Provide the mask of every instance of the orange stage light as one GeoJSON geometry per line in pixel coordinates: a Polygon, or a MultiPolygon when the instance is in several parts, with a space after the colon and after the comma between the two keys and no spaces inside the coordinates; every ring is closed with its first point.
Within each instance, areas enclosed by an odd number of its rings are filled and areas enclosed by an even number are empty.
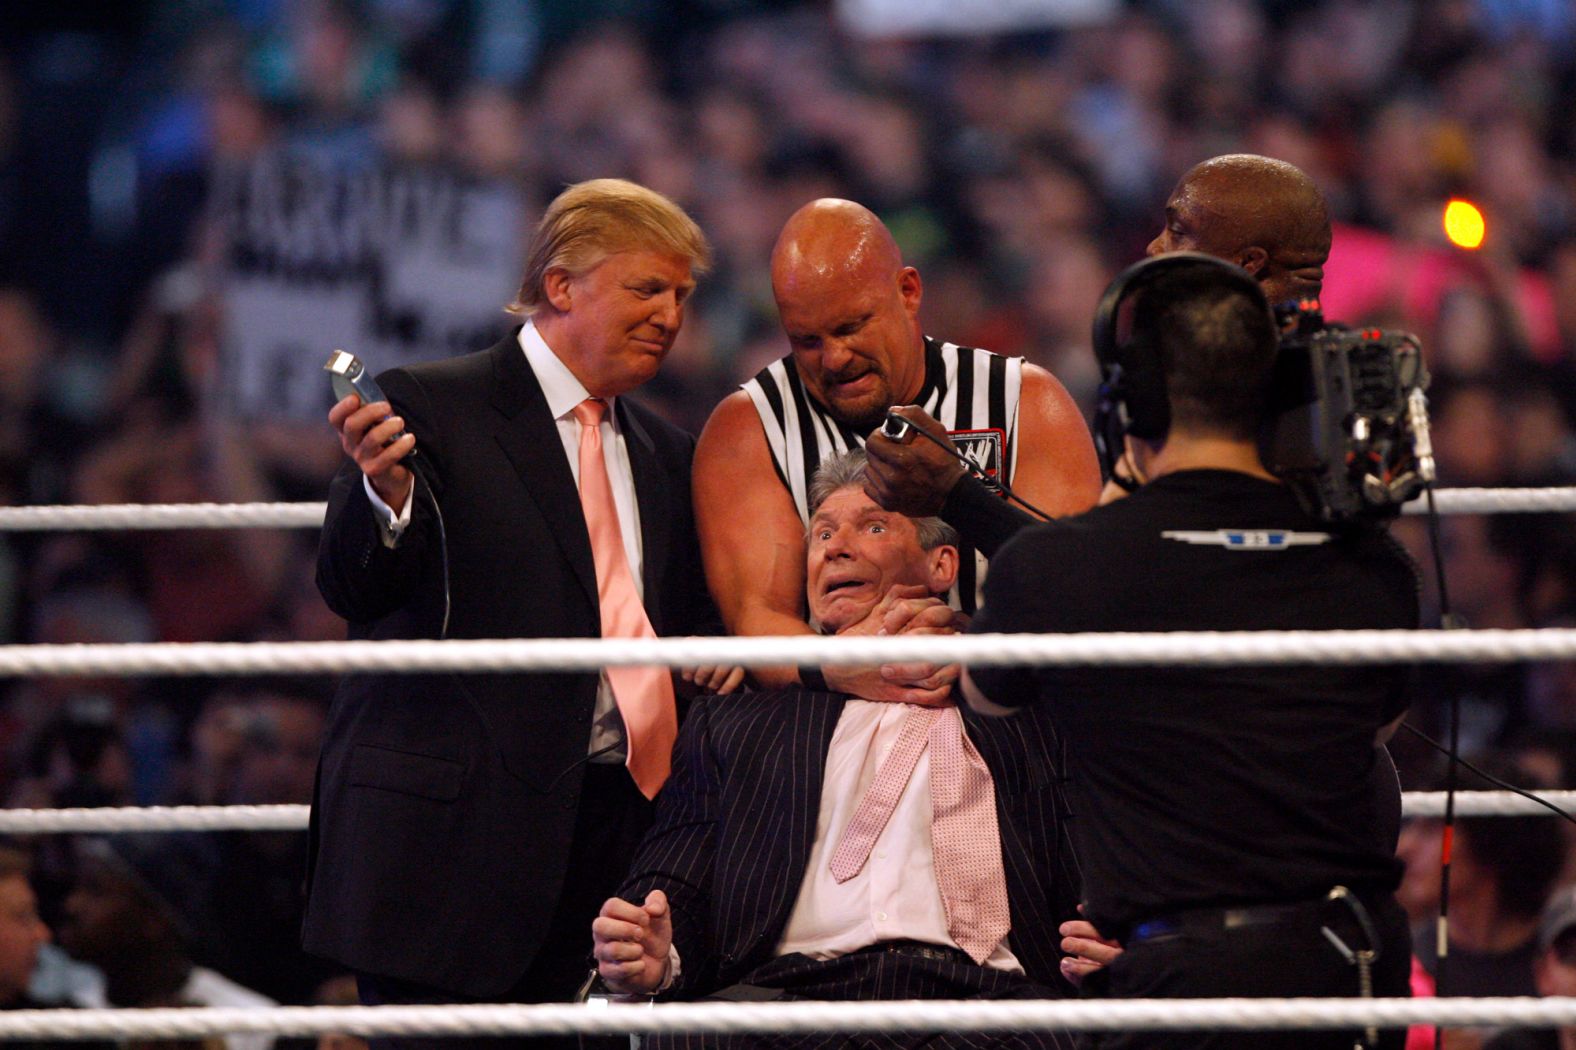
{"type": "Polygon", "coordinates": [[[1482,212],[1473,204],[1465,200],[1453,199],[1446,204],[1443,216],[1443,224],[1446,235],[1453,244],[1464,249],[1473,250],[1482,246],[1486,231],[1486,224],[1482,212]]]}

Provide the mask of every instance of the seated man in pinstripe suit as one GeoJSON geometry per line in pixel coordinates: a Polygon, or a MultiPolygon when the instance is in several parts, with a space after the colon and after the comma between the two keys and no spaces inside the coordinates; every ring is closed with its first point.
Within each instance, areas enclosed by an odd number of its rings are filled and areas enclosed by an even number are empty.
{"type": "MultiPolygon", "coordinates": [[[[1057,924],[1073,916],[1078,893],[1075,868],[1058,823],[1061,806],[1052,748],[1037,719],[983,720],[953,706],[922,708],[796,688],[695,703],[680,733],[672,776],[627,880],[592,925],[601,978],[617,992],[660,992],[681,998],[776,999],[1037,998],[1061,994],[1057,924]]],[[[955,532],[937,519],[914,520],[882,510],[863,493],[864,455],[857,451],[826,461],[812,486],[808,554],[809,601],[818,622],[835,633],[873,633],[885,627],[937,631],[938,596],[952,584],[958,559],[955,532]]],[[[868,1040],[880,1046],[1064,1046],[1071,1042],[1058,1033],[977,1036],[896,1033],[868,1040]]],[[[653,1041],[665,1045],[808,1047],[863,1045],[849,1037],[824,1033],[805,1037],[678,1037],[653,1041]]]]}

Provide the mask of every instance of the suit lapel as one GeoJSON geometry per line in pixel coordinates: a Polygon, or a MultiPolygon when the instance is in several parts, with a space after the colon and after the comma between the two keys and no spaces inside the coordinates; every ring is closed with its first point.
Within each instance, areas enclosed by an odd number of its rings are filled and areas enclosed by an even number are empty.
{"type": "Polygon", "coordinates": [[[675,516],[669,504],[675,492],[671,476],[659,457],[651,436],[624,396],[614,402],[628,454],[635,486],[641,533],[641,553],[644,602],[654,630],[660,635],[664,631],[659,600],[661,569],[667,559],[675,516]]]}
{"type": "Polygon", "coordinates": [[[514,335],[491,348],[496,383],[491,401],[499,416],[495,437],[523,482],[527,494],[547,522],[555,540],[595,609],[599,605],[593,557],[578,493],[555,422],[551,416],[539,383],[514,335]]]}
{"type": "Polygon", "coordinates": [[[1037,849],[1038,836],[1049,834],[1061,841],[1062,831],[1049,782],[1037,790],[1032,771],[1047,744],[1026,724],[1027,714],[1000,719],[977,715],[965,705],[961,709],[968,734],[993,774],[1005,879],[1012,920],[1014,950],[1031,974],[1048,974],[1055,970],[1058,957],[1055,939],[1040,934],[1054,930],[1063,917],[1054,914],[1060,872],[1040,870],[1043,844],[1037,849]]]}
{"type": "Polygon", "coordinates": [[[764,752],[751,761],[751,773],[763,789],[758,796],[753,788],[747,794],[770,800],[761,813],[749,815],[750,853],[757,865],[745,884],[749,891],[742,904],[744,920],[727,933],[744,974],[768,961],[781,939],[805,877],[817,827],[822,785],[830,742],[844,706],[844,698],[785,692],[774,694],[767,729],[758,734],[764,752]]]}
{"type": "Polygon", "coordinates": [[[822,697],[812,703],[802,702],[794,706],[805,725],[789,735],[789,743],[792,750],[789,768],[804,772],[795,781],[791,805],[794,820],[791,838],[790,871],[805,871],[816,833],[825,770],[830,744],[847,699],[822,697]]]}

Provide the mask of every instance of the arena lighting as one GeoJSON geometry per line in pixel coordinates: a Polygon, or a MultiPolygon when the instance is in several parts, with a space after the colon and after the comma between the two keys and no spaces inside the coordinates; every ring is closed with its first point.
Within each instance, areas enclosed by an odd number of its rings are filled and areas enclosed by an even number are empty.
{"type": "Polygon", "coordinates": [[[1469,250],[1477,249],[1482,245],[1486,231],[1485,219],[1480,209],[1470,202],[1462,199],[1452,199],[1446,204],[1443,215],[1443,225],[1447,238],[1458,247],[1469,250]]]}

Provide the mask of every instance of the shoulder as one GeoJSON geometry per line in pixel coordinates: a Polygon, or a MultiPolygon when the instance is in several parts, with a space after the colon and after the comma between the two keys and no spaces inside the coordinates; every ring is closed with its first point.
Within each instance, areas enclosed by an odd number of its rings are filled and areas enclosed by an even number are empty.
{"type": "Polygon", "coordinates": [[[1421,577],[1418,567],[1411,555],[1389,531],[1379,526],[1362,527],[1345,539],[1345,546],[1360,563],[1357,567],[1357,578],[1373,589],[1375,599],[1386,599],[1396,606],[1396,617],[1407,627],[1416,627],[1420,621],[1421,577]]]}
{"type": "Polygon", "coordinates": [[[1024,363],[1020,401],[1020,413],[1024,427],[1040,424],[1053,429],[1069,428],[1076,431],[1079,437],[1088,440],[1088,430],[1077,404],[1063,384],[1045,368],[1029,363],[1024,363]]]}
{"type": "Polygon", "coordinates": [[[1025,362],[1022,369],[1023,381],[1023,396],[1063,398],[1071,399],[1063,384],[1048,370],[1036,364],[1025,362]]]}
{"type": "Polygon", "coordinates": [[[1113,573],[1130,573],[1134,568],[1128,546],[1116,538],[1119,530],[1107,508],[1095,508],[1083,514],[1036,523],[1021,530],[1009,539],[991,559],[986,581],[987,595],[1002,592],[1003,584],[1022,584],[1030,590],[1054,589],[1075,595],[1081,587],[1097,587],[1113,573]]]}
{"type": "Polygon", "coordinates": [[[493,382],[497,357],[514,341],[512,336],[491,347],[450,358],[423,362],[391,369],[377,376],[379,383],[387,388],[398,389],[409,386],[433,393],[450,393],[461,390],[486,388],[493,382]]]}
{"type": "Polygon", "coordinates": [[[1086,545],[1086,540],[1099,533],[1086,527],[1084,521],[1087,515],[1038,522],[1022,529],[1010,538],[991,560],[993,570],[1002,565],[1020,564],[1025,560],[1056,552],[1079,548],[1086,545]]]}
{"type": "Polygon", "coordinates": [[[762,424],[753,402],[745,391],[739,390],[730,394],[718,404],[707,421],[698,440],[696,450],[697,470],[707,476],[725,477],[737,483],[764,473],[768,477],[773,475],[770,452],[762,424]]]}
{"type": "Polygon", "coordinates": [[[701,435],[702,442],[724,441],[761,431],[759,417],[752,398],[744,389],[734,391],[720,401],[709,416],[701,435]]]}

